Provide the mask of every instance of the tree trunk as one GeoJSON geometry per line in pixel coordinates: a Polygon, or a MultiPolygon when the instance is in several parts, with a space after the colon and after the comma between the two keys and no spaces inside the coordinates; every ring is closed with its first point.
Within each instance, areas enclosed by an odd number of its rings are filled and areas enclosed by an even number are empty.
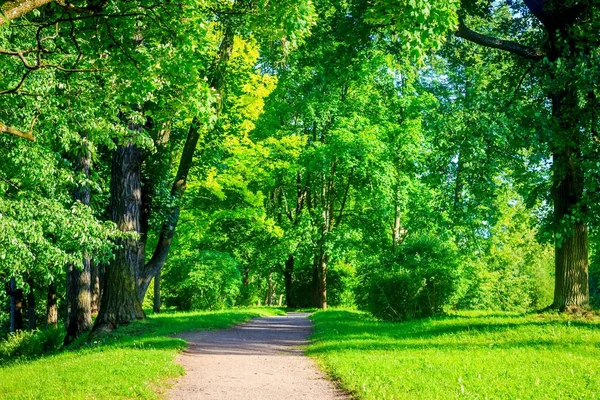
{"type": "Polygon", "coordinates": [[[570,84],[551,95],[553,116],[559,129],[552,136],[553,158],[553,181],[552,194],[554,206],[554,222],[556,235],[555,254],[555,288],[554,299],[552,307],[562,311],[589,305],[588,260],[588,251],[587,228],[584,221],[585,209],[581,203],[583,198],[585,174],[581,166],[582,157],[581,152],[581,133],[578,119],[578,91],[570,84]]]}
{"type": "Polygon", "coordinates": [[[56,287],[54,281],[48,285],[47,305],[46,318],[46,329],[54,329],[58,328],[58,313],[57,304],[56,287]]]}
{"type": "Polygon", "coordinates": [[[583,180],[583,171],[576,166],[577,160],[572,159],[572,151],[568,150],[560,153],[555,152],[554,159],[554,182],[553,193],[555,226],[557,231],[562,236],[556,241],[555,250],[555,286],[554,299],[552,307],[562,311],[572,308],[577,308],[589,305],[588,260],[588,251],[587,228],[585,222],[579,221],[564,223],[573,215],[581,200],[583,193],[581,181],[583,180]],[[559,228],[567,225],[572,231],[566,233],[559,228]]]}
{"type": "Polygon", "coordinates": [[[92,259],[91,268],[91,311],[92,315],[97,315],[99,311],[101,300],[103,284],[103,272],[105,268],[103,264],[99,264],[92,259]]]}
{"type": "Polygon", "coordinates": [[[29,277],[27,281],[29,288],[27,295],[28,320],[28,326],[29,330],[36,330],[37,328],[36,312],[35,309],[36,304],[34,290],[34,284],[33,280],[29,277]]]}
{"type": "Polygon", "coordinates": [[[23,318],[22,314],[23,302],[23,289],[17,289],[15,279],[14,277],[10,279],[9,287],[10,305],[10,332],[15,332],[23,329],[23,318]]]}
{"type": "Polygon", "coordinates": [[[9,285],[7,293],[10,297],[10,332],[15,332],[22,329],[23,319],[22,315],[23,297],[23,291],[16,288],[16,282],[14,277],[11,277],[9,283],[9,285]]]}
{"type": "Polygon", "coordinates": [[[69,288],[67,301],[69,302],[66,334],[64,343],[69,344],[78,336],[82,333],[87,331],[92,328],[91,308],[90,277],[90,258],[86,256],[83,260],[81,270],[73,264],[68,264],[69,284],[69,288]]]}
{"type": "MultiPolygon", "coordinates": [[[[72,264],[67,266],[68,273],[67,283],[68,287],[67,292],[68,311],[65,344],[72,342],[78,336],[92,327],[91,308],[91,262],[88,256],[84,255],[81,266],[78,267],[72,264]]],[[[80,173],[82,179],[86,180],[90,177],[91,155],[88,145],[86,135],[82,135],[82,145],[76,161],[76,172],[80,173]]],[[[88,184],[84,182],[85,183],[76,185],[73,196],[75,202],[80,202],[84,205],[89,206],[91,198],[91,190],[88,184]]]]}
{"type": "Polygon", "coordinates": [[[296,304],[293,291],[293,276],[295,263],[295,259],[294,255],[289,255],[287,260],[285,262],[284,276],[285,282],[285,288],[286,304],[288,308],[295,308],[296,304]]]}
{"type": "MultiPolygon", "coordinates": [[[[117,239],[118,248],[115,254],[115,258],[107,269],[105,275],[105,283],[102,295],[100,311],[94,325],[94,332],[110,331],[120,325],[145,317],[138,293],[137,279],[144,262],[144,255],[143,248],[139,243],[140,239],[136,236],[117,239]]],[[[119,145],[113,154],[112,163],[111,192],[111,217],[120,231],[137,235],[140,231],[141,199],[141,173],[142,151],[133,144],[119,145]]]]}
{"type": "Polygon", "coordinates": [[[317,254],[315,254],[313,259],[312,278],[312,304],[314,308],[319,308],[320,304],[320,285],[321,283],[319,275],[320,267],[320,257],[317,252],[317,254]]]}
{"type": "Polygon", "coordinates": [[[161,303],[160,291],[161,285],[161,273],[160,270],[154,278],[154,287],[153,308],[153,312],[155,313],[160,313],[161,303]]]}
{"type": "Polygon", "coordinates": [[[326,252],[322,251],[320,259],[320,274],[319,272],[320,280],[320,308],[326,311],[327,307],[327,282],[326,277],[327,279],[328,256],[326,252]]]}
{"type": "MultiPolygon", "coordinates": [[[[121,231],[135,233],[139,236],[135,238],[118,239],[119,248],[113,261],[105,274],[105,284],[102,296],[100,311],[94,326],[94,332],[112,330],[118,325],[145,317],[142,307],[142,302],[152,279],[159,273],[167,258],[178,221],[180,210],[178,204],[170,210],[162,227],[157,245],[150,260],[145,264],[145,238],[139,238],[142,228],[142,213],[141,165],[143,157],[141,152],[133,143],[120,147],[113,153],[111,191],[111,217],[121,231]]],[[[192,164],[196,146],[200,137],[201,129],[198,118],[194,118],[189,130],[180,161],[178,171],[170,194],[177,200],[181,199],[186,189],[187,177],[192,164]]],[[[214,65],[211,69],[210,85],[220,94],[220,100],[217,105],[217,111],[221,108],[225,68],[233,48],[233,29],[227,27],[214,65]]],[[[142,129],[138,125],[129,129],[142,129]]]]}

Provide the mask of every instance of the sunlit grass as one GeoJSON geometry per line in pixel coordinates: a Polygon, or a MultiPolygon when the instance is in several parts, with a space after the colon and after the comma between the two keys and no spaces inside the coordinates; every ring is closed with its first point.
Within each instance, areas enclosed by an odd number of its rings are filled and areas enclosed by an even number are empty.
{"type": "Polygon", "coordinates": [[[0,399],[112,399],[135,398],[153,399],[158,398],[168,385],[168,379],[182,375],[183,369],[174,363],[175,355],[187,345],[184,340],[169,336],[181,332],[199,330],[223,329],[255,317],[283,313],[280,309],[238,309],[214,312],[167,313],[151,316],[145,320],[136,322],[121,328],[112,334],[86,342],[82,339],[75,344],[79,348],[63,351],[57,354],[28,361],[21,361],[0,367],[0,399]]]}
{"type": "Polygon", "coordinates": [[[480,399],[600,399],[600,323],[597,318],[577,319],[557,315],[537,314],[528,315],[510,314],[466,314],[394,324],[377,321],[367,314],[354,311],[331,310],[314,314],[315,327],[314,342],[308,351],[341,385],[359,399],[450,399],[457,398],[480,399]]]}

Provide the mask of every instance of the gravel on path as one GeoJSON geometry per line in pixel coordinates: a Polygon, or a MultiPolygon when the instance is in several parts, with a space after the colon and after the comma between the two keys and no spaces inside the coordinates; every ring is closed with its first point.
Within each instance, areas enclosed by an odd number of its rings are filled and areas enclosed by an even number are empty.
{"type": "Polygon", "coordinates": [[[178,356],[177,362],[186,369],[186,375],[178,380],[173,388],[168,394],[170,399],[203,399],[302,400],[341,400],[348,399],[346,395],[334,387],[317,368],[313,361],[303,354],[303,347],[308,344],[308,338],[312,330],[312,323],[308,318],[309,313],[290,313],[285,316],[252,319],[248,323],[223,331],[207,331],[186,333],[178,336],[188,341],[188,348],[178,356]]]}

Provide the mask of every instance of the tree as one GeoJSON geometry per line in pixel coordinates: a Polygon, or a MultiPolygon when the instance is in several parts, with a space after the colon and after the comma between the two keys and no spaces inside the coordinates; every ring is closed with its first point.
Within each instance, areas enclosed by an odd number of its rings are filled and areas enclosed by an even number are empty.
{"type": "Polygon", "coordinates": [[[537,80],[532,84],[540,86],[550,105],[539,110],[549,113],[547,131],[538,133],[540,140],[547,145],[552,157],[552,182],[553,220],[555,240],[555,293],[552,307],[563,310],[573,307],[587,306],[589,299],[588,268],[587,208],[585,188],[591,183],[585,171],[593,153],[588,150],[598,125],[594,115],[596,86],[594,82],[598,69],[597,60],[593,55],[598,46],[591,38],[597,28],[592,21],[596,21],[597,5],[594,1],[577,2],[539,1],[524,1],[524,6],[512,2],[510,8],[515,26],[518,22],[516,15],[528,13],[534,17],[534,26],[541,34],[529,34],[517,25],[517,35],[528,41],[533,36],[532,45],[499,39],[478,33],[467,27],[469,12],[478,15],[493,15],[493,6],[487,11],[473,12],[475,7],[466,2],[459,24],[457,36],[480,45],[509,52],[533,62],[528,71],[535,71],[537,80]],[[584,70],[589,72],[577,73],[584,70]]]}

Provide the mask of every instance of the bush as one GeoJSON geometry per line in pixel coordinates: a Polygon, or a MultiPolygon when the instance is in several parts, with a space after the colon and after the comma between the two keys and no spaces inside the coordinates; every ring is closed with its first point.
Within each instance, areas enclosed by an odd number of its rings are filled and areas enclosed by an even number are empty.
{"type": "Polygon", "coordinates": [[[357,288],[357,302],[360,307],[369,311],[375,316],[383,319],[396,321],[431,316],[442,313],[444,309],[450,302],[456,290],[458,259],[456,252],[451,246],[433,238],[419,238],[403,245],[399,254],[395,257],[379,265],[368,269],[362,276],[363,285],[357,288]]]}
{"type": "Polygon", "coordinates": [[[49,330],[22,331],[18,331],[14,333],[9,333],[7,337],[0,342],[0,361],[2,363],[22,358],[32,358],[37,357],[43,354],[55,352],[62,347],[65,332],[61,329],[47,329],[49,330]]]}
{"type": "Polygon", "coordinates": [[[241,275],[238,269],[238,262],[227,253],[202,251],[182,257],[175,258],[167,268],[162,281],[161,294],[167,306],[173,306],[181,310],[213,310],[235,305],[236,299],[238,297],[241,284],[241,275]]]}

